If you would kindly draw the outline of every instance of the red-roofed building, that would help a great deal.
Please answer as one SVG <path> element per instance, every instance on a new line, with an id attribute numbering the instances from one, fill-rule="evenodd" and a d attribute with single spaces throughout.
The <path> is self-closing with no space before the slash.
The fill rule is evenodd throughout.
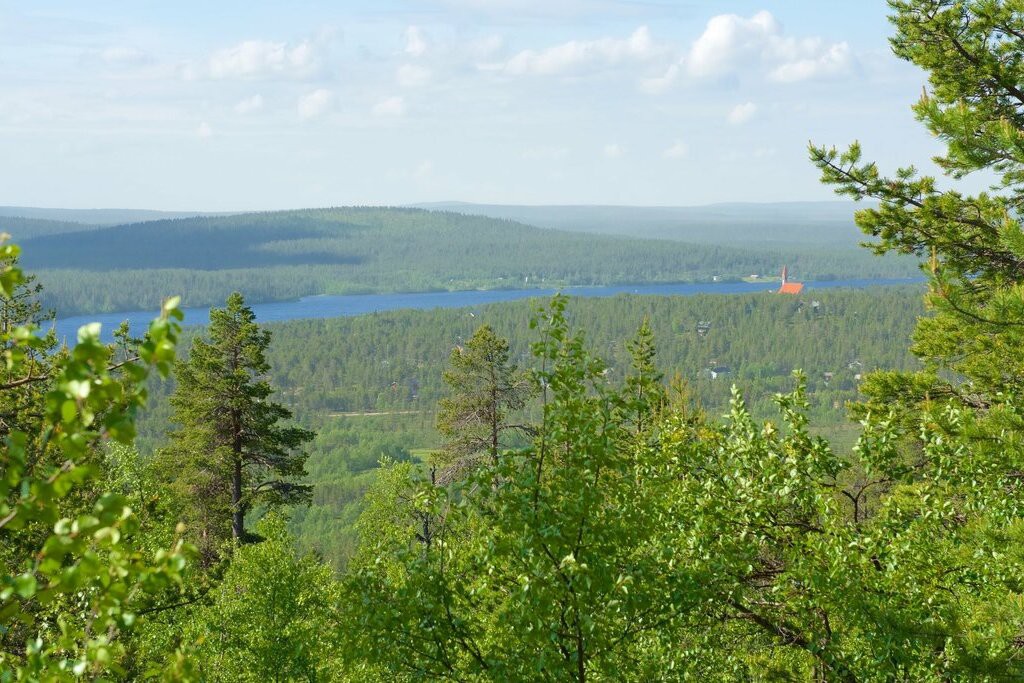
<path id="1" fill-rule="evenodd" d="M 788 279 L 788 270 L 787 266 L 784 266 L 782 272 L 782 282 L 778 293 L 783 294 L 800 294 L 804 287 L 803 283 L 795 282 L 790 282 Z"/>

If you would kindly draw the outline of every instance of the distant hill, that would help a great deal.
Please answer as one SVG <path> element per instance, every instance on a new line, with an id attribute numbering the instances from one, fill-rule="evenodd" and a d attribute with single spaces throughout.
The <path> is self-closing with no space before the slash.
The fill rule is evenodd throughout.
<path id="1" fill-rule="evenodd" d="M 201 216 L 231 215 L 227 213 L 179 212 L 127 209 L 74 209 L 0 206 L 0 222 L 6 217 L 15 217 L 106 226 L 157 220 Z"/>
<path id="2" fill-rule="evenodd" d="M 870 205 L 844 201 L 825 202 L 753 203 L 729 203 L 682 207 L 582 206 L 563 205 L 539 206 L 494 205 L 457 202 L 444 202 L 416 205 L 421 208 L 509 219 L 549 229 L 663 239 L 712 244 L 803 245 L 856 245 L 866 238 L 853 223 L 853 211 Z"/>
<path id="3" fill-rule="evenodd" d="M 14 241 L 21 242 L 36 237 L 97 229 L 96 225 L 75 222 L 10 216 L 0 216 L 0 233 L 9 233 Z"/>
<path id="4" fill-rule="evenodd" d="M 163 296 L 181 293 L 188 306 L 219 304 L 231 291 L 240 290 L 253 302 L 288 299 L 311 294 L 422 291 L 735 280 L 754 273 L 773 277 L 787 263 L 793 276 L 805 279 L 912 276 L 917 274 L 913 259 L 881 259 L 848 244 L 844 247 L 784 243 L 748 248 L 735 244 L 700 244 L 544 229 L 509 220 L 450 211 L 405 208 L 347 207 L 158 220 L 22 239 L 24 266 L 38 273 L 46 289 L 47 303 L 63 314 L 155 308 Z"/>

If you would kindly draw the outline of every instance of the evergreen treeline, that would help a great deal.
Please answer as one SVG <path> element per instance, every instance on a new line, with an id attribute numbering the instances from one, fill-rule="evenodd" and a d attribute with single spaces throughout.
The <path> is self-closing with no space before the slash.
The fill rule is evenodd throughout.
<path id="1" fill-rule="evenodd" d="M 629 364 L 624 342 L 647 316 L 659 342 L 659 364 L 670 375 L 678 374 L 699 389 L 702 402 L 718 412 L 727 408 L 729 384 L 737 382 L 756 403 L 789 386 L 791 371 L 801 368 L 807 372 L 810 391 L 827 395 L 826 403 L 856 398 L 856 375 L 878 368 L 909 368 L 913 359 L 907 349 L 916 316 L 923 313 L 918 286 L 864 290 L 823 290 L 796 297 L 768 294 L 667 297 L 621 295 L 611 298 L 571 300 L 568 314 L 575 325 L 587 330 L 588 340 L 609 363 L 609 378 L 621 380 Z M 274 323 L 275 340 L 270 353 L 275 382 L 299 412 L 361 412 L 432 408 L 444 392 L 441 373 L 453 348 L 466 342 L 480 325 L 486 323 L 510 342 L 511 356 L 522 365 L 529 365 L 532 336 L 527 324 L 538 301 L 525 300 L 467 309 L 386 312 L 356 317 Z M 714 380 L 706 370 L 725 366 L 729 372 Z"/>
<path id="2" fill-rule="evenodd" d="M 309 294 L 447 290 L 509 287 L 707 281 L 716 276 L 733 280 L 754 273 L 774 275 L 784 262 L 804 279 L 910 276 L 919 274 L 912 260 L 876 260 L 851 245 L 847 250 L 809 247 L 748 250 L 742 248 L 560 232 L 536 228 L 509 221 L 454 213 L 392 208 L 338 208 L 213 217 L 205 216 L 118 226 L 82 233 L 45 236 L 26 241 L 27 265 L 37 272 L 48 293 L 46 302 L 61 314 L 137 309 L 156 306 L 167 291 L 183 291 L 187 306 L 215 305 L 237 289 L 251 302 L 286 299 Z"/>
<path id="3" fill-rule="evenodd" d="M 63 234 L 96 229 L 95 225 L 43 218 L 33 218 L 17 216 L 3 216 L 0 220 L 3 226 L 3 230 L 9 234 L 18 242 L 22 242 L 37 237 Z"/>
<path id="4" fill-rule="evenodd" d="M 486 306 L 470 310 L 398 311 L 355 317 L 267 324 L 274 338 L 267 352 L 270 377 L 281 398 L 317 436 L 310 446 L 309 481 L 314 487 L 312 505 L 294 511 L 290 525 L 302 547 L 316 550 L 336 567 L 344 567 L 355 550 L 355 521 L 380 459 L 419 460 L 440 448 L 442 439 L 435 429 L 435 407 L 449 393 L 443 375 L 453 352 L 465 347 L 482 324 L 509 342 L 510 360 L 523 368 L 533 368 L 529 322 L 539 301 L 519 301 Z M 848 402 L 858 400 L 858 377 L 877 369 L 909 369 L 917 366 L 907 348 L 915 320 L 922 310 L 918 286 L 861 290 L 821 290 L 798 298 L 769 294 L 680 297 L 628 296 L 571 300 L 566 313 L 575 325 L 587 331 L 588 344 L 608 363 L 608 381 L 623 381 L 631 359 L 626 341 L 646 318 L 658 343 L 658 365 L 670 378 L 679 375 L 712 418 L 727 412 L 731 385 L 738 384 L 757 417 L 774 415 L 773 394 L 792 389 L 791 372 L 802 368 L 807 375 L 807 398 L 815 430 L 831 438 L 839 451 L 851 447 L 856 434 L 848 420 Z M 167 398 L 174 382 L 151 386 L 151 406 L 141 421 L 139 445 L 144 454 L 164 445 L 170 421 Z M 539 403 L 530 400 L 520 412 L 531 421 L 539 418 Z M 710 368 L 729 368 L 727 373 L 712 379 Z"/>

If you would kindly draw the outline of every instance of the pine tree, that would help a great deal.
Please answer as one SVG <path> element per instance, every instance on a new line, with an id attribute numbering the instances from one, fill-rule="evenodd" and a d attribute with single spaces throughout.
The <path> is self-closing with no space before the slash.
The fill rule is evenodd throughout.
<path id="1" fill-rule="evenodd" d="M 864 162 L 859 144 L 852 144 L 846 152 L 812 145 L 811 156 L 826 182 L 848 197 L 878 200 L 878 208 L 859 211 L 855 217 L 863 232 L 878 239 L 873 248 L 878 252 L 913 253 L 926 259 L 933 286 L 928 301 L 938 315 L 919 324 L 913 349 L 928 371 L 917 375 L 880 374 L 865 386 L 877 409 L 903 405 L 911 407 L 933 399 L 951 399 L 962 406 L 985 409 L 1024 389 L 1024 326 L 1024 293 L 1019 286 L 1024 278 L 1024 238 L 1019 217 L 1024 206 L 1024 21 L 1024 4 L 1016 0 L 890 0 L 897 34 L 891 41 L 896 55 L 928 71 L 930 86 L 912 108 L 917 119 L 946 146 L 946 153 L 933 159 L 948 177 L 948 184 L 981 171 L 994 176 L 992 191 L 969 195 L 954 189 L 941 189 L 937 178 L 920 175 L 912 165 L 898 170 L 892 178 L 882 174 L 874 163 Z M 960 381 L 950 382 L 948 377 L 966 377 L 973 382 L 969 391 Z"/>
<path id="2" fill-rule="evenodd" d="M 437 424 L 439 432 L 446 438 L 443 458 L 445 464 L 459 465 L 476 455 L 485 454 L 497 465 L 502 444 L 502 435 L 507 432 L 529 432 L 527 425 L 508 423 L 509 414 L 522 408 L 529 394 L 529 387 L 524 374 L 511 362 L 508 341 L 496 335 L 490 326 L 482 325 L 464 346 L 456 347 L 450 355 L 450 366 L 442 376 L 451 392 L 450 396 L 440 401 Z"/>
<path id="3" fill-rule="evenodd" d="M 176 369 L 178 385 L 171 399 L 175 422 L 182 426 L 171 434 L 171 446 L 162 454 L 163 468 L 184 500 L 184 517 L 190 522 L 206 560 L 212 560 L 221 542 L 231 536 L 237 543 L 252 540 L 245 527 L 245 515 L 256 505 L 272 507 L 309 501 L 312 488 L 295 481 L 304 475 L 305 454 L 300 449 L 315 436 L 308 430 L 279 424 L 293 416 L 287 408 L 270 400 L 273 390 L 265 377 L 270 368 L 265 356 L 271 334 L 257 325 L 254 314 L 238 292 L 228 298 L 226 308 L 210 310 L 209 341 L 194 339 L 188 360 L 180 362 Z"/>

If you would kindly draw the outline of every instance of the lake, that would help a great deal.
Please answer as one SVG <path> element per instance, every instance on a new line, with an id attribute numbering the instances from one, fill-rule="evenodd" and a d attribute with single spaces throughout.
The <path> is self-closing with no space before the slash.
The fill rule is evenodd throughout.
<path id="1" fill-rule="evenodd" d="M 317 319 L 361 315 L 384 311 L 405 309 L 426 310 L 440 308 L 459 308 L 538 297 L 549 297 L 559 291 L 571 296 L 586 297 L 606 297 L 621 294 L 676 296 L 690 296 L 700 294 L 734 294 L 766 292 L 778 289 L 779 282 L 750 282 L 669 284 L 569 287 L 562 289 L 481 290 L 358 295 L 317 295 L 284 302 L 253 304 L 252 308 L 259 322 L 274 322 L 301 319 Z M 103 339 L 110 341 L 113 332 L 122 321 L 128 320 L 133 331 L 139 335 L 158 312 L 151 310 L 93 314 L 59 319 L 56 324 L 58 338 L 73 342 L 79 327 L 90 322 L 101 322 Z M 865 288 L 875 286 L 902 285 L 923 282 L 919 279 L 853 279 L 805 282 L 805 291 L 836 288 Z M 207 323 L 210 308 L 185 308 L 185 325 L 201 325 Z"/>

